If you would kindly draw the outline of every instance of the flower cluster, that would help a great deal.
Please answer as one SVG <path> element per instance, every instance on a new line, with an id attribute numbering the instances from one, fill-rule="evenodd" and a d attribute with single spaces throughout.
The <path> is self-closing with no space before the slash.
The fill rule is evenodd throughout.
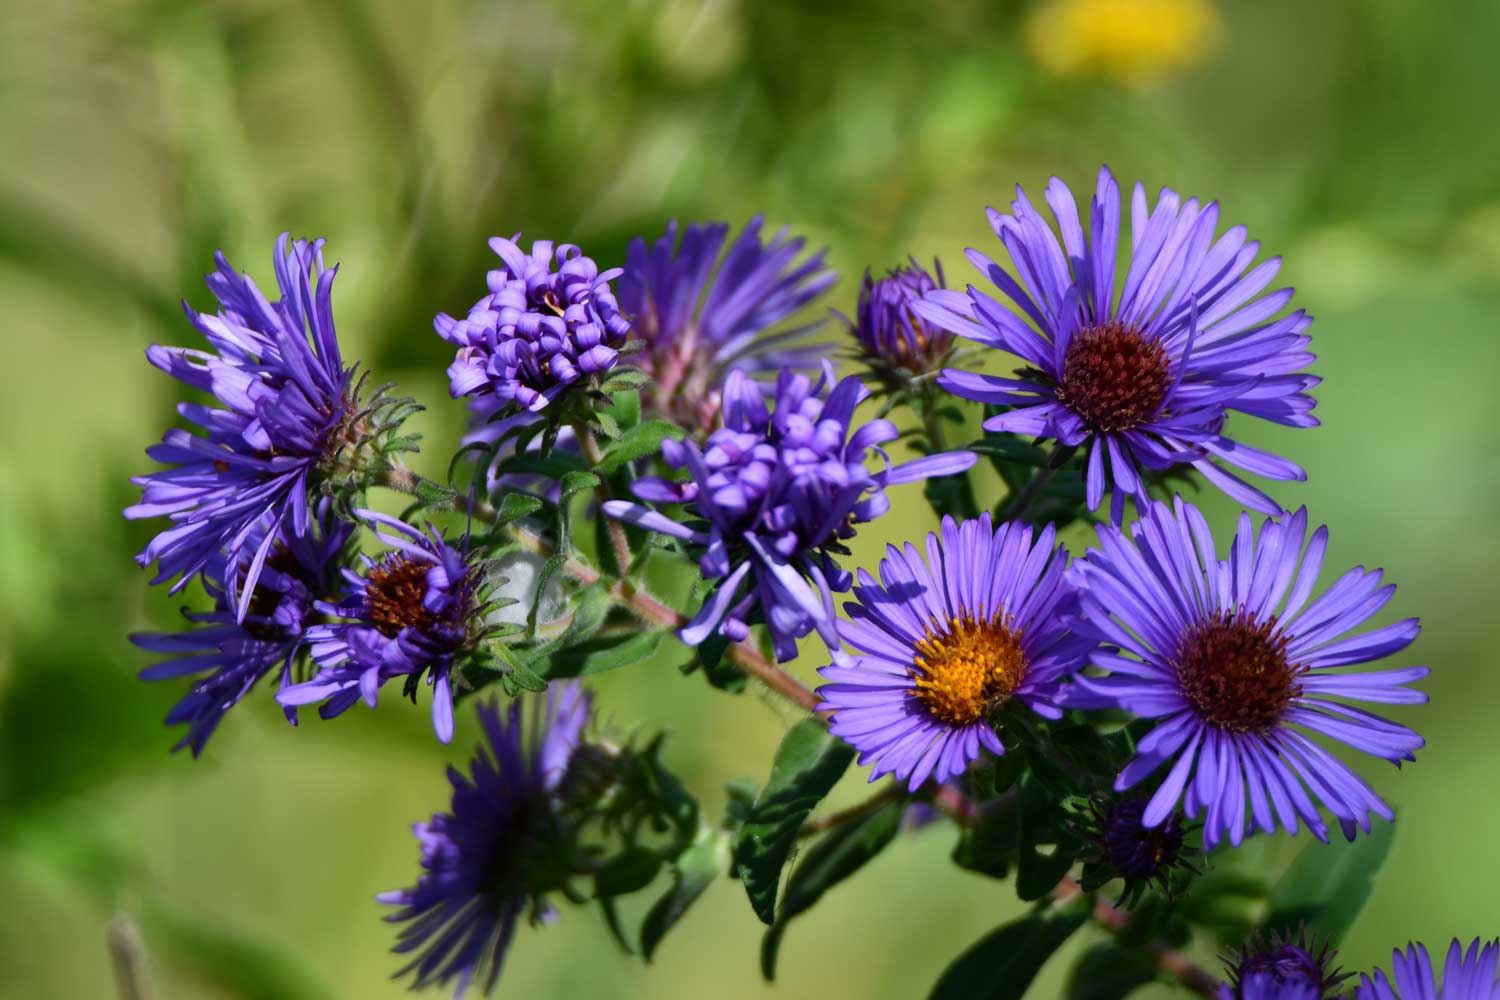
<path id="1" fill-rule="evenodd" d="M 730 226 L 724 223 L 690 224 L 678 238 L 678 223 L 670 222 L 665 233 L 649 244 L 640 236 L 631 241 L 619 286 L 620 303 L 645 349 L 636 361 L 650 380 L 643 386 L 643 404 L 653 413 L 694 429 L 712 427 L 718 417 L 720 388 L 729 371 L 774 372 L 787 368 L 800 371 L 815 370 L 827 346 L 804 342 L 816 323 L 772 332 L 767 331 L 818 298 L 837 278 L 824 264 L 822 251 L 799 260 L 805 242 L 780 230 L 768 240 L 761 239 L 762 217 L 756 216 L 724 252 Z"/>
<path id="2" fill-rule="evenodd" d="M 1276 480 L 1304 480 L 1300 466 L 1226 437 L 1225 422 L 1231 410 L 1294 427 L 1315 426 L 1314 401 L 1307 393 L 1320 379 L 1300 372 L 1312 360 L 1305 331 L 1312 320 L 1301 310 L 1273 319 L 1292 297 L 1290 288 L 1262 295 L 1280 267 L 1277 258 L 1251 268 L 1259 248 L 1240 226 L 1216 237 L 1219 209 L 1164 189 L 1150 210 L 1143 185 L 1137 184 L 1131 203 L 1130 264 L 1117 291 L 1116 260 L 1122 222 L 1120 188 L 1107 168 L 1101 170 L 1085 231 L 1071 191 L 1055 178 L 1045 194 L 1061 232 L 1062 244 L 1019 188 L 1009 216 L 990 209 L 989 221 L 1014 263 L 1014 276 L 981 252 L 969 250 L 970 261 L 1012 302 L 1008 307 L 981 290 L 932 292 L 914 307 L 926 322 L 1021 358 L 1027 366 L 1008 379 L 950 369 L 940 383 L 960 397 L 1011 408 L 984 423 L 988 430 L 1055 439 L 1062 448 L 1086 448 L 1088 508 L 1097 509 L 1110 482 L 1114 487 L 1113 521 L 1121 522 L 1126 497 L 1145 498 L 1147 474 L 1187 464 L 1243 505 L 1274 516 L 1283 509 L 1270 497 L 1223 468 L 1221 463 Z"/>
<path id="3" fill-rule="evenodd" d="M 212 351 L 154 346 L 146 353 L 152 364 L 194 389 L 210 395 L 217 405 L 179 403 L 178 412 L 204 433 L 173 429 L 147 455 L 170 467 L 132 480 L 143 488 L 141 502 L 126 509 L 126 518 L 170 517 L 174 525 L 157 535 L 137 557 L 140 565 L 158 564 L 157 583 L 177 578 L 174 593 L 211 566 L 222 573 L 221 585 L 237 620 L 243 621 L 272 548 L 286 527 L 294 537 L 310 532 L 310 499 L 319 483 L 359 443 L 357 419 L 364 415 L 353 398 L 353 370 L 344 366 L 333 322 L 330 293 L 337 268 L 324 267 L 321 242 L 292 241 L 283 233 L 273 258 L 281 298 L 271 303 L 248 276 L 235 273 L 221 252 L 206 282 L 220 304 L 217 314 L 200 313 L 183 304 L 188 318 L 210 344 Z"/>
<path id="4" fill-rule="evenodd" d="M 415 827 L 423 870 L 413 887 L 385 894 L 414 985 L 492 991 L 520 921 L 550 922 L 555 899 L 598 902 L 615 937 L 647 956 L 717 874 L 732 869 L 770 929 L 761 950 L 768 976 L 786 924 L 893 839 L 911 815 L 951 814 L 965 826 L 954 862 L 995 877 L 1015 872 L 1018 896 L 1044 903 L 990 940 L 1031 950 L 1104 901 L 1092 895 L 1123 882 L 1115 907 L 1159 909 L 1137 921 L 1110 907 L 1100 925 L 1131 931 L 1110 945 L 1171 972 L 1193 967 L 1169 946 L 1190 909 L 1172 907 L 1183 892 L 1214 889 L 1193 861 L 1258 833 L 1366 834 L 1395 811 L 1337 752 L 1339 745 L 1400 766 L 1425 745 L 1418 733 L 1363 706 L 1422 704 L 1426 666 L 1366 667 L 1403 652 L 1420 634 L 1416 618 L 1371 626 L 1396 593 L 1379 572 L 1356 567 L 1322 586 L 1329 535 L 1224 467 L 1289 481 L 1303 470 L 1227 436 L 1232 412 L 1295 427 L 1313 426 L 1308 324 L 1242 227 L 1220 233 L 1218 205 L 1135 188 L 1125 254 L 1120 186 L 1101 170 L 1086 227 L 1070 190 L 1055 180 L 1046 190 L 1055 230 L 1019 192 L 1010 214 L 989 213 L 1011 266 L 968 254 L 1008 303 L 972 286 L 960 293 L 916 263 L 863 283 L 847 334 L 861 373 L 843 378 L 791 318 L 826 290 L 834 275 L 797 239 L 708 223 L 631 243 L 625 268 L 602 270 L 576 246 L 492 240 L 502 263 L 465 319 L 438 316 L 436 331 L 458 349 L 448 372 L 452 396 L 467 399 L 490 465 L 466 493 L 394 463 L 403 408 L 362 395 L 336 341 L 321 243 L 278 242 L 276 303 L 218 257 L 215 315 L 187 311 L 212 350 L 151 348 L 150 361 L 213 400 L 178 407 L 198 431 L 172 430 L 150 454 L 170 468 L 142 477 L 143 500 L 125 515 L 173 519 L 139 557 L 177 590 L 197 578 L 210 602 L 181 633 L 141 632 L 132 641 L 161 658 L 142 677 L 193 679 L 168 719 L 197 757 L 226 713 L 271 673 L 287 720 L 308 704 L 330 719 L 397 680 L 408 698 L 431 687 L 433 730 L 450 743 L 460 699 L 494 684 L 514 700 L 478 708 L 484 741 L 467 773 L 450 770 L 451 806 Z M 585 742 L 592 702 L 576 679 L 650 658 L 670 627 L 717 686 L 736 691 L 752 675 L 814 715 L 791 728 L 762 787 L 733 786 L 728 818 L 711 820 L 660 760 L 661 740 Z M 1231 956 L 1220 1000 L 1329 1000 L 1345 981 L 1328 949 L 1282 927 Z M 1359 980 L 1357 1000 L 1500 998 L 1500 943 L 1452 945 L 1439 981 L 1424 947 Z M 941 520 L 923 540 L 888 545 L 875 573 L 849 565 L 852 537 L 890 508 L 886 487 L 939 478 L 922 492 Z M 1167 481 L 1195 473 L 1247 507 L 1227 545 Z M 855 760 L 887 785 L 867 803 L 823 817 L 809 814 Z M 1008 379 L 961 370 L 960 336 L 1017 357 L 1024 366 Z M 984 439 L 946 451 L 940 424 L 967 420 L 946 393 L 987 404 Z M 814 631 L 828 647 L 816 693 L 779 667 Z M 1095 545 L 1074 560 L 1058 533 L 1110 493 Z M 696 567 L 690 596 L 652 594 L 663 552 Z M 670 881 L 630 942 L 615 899 Z M 401 518 L 366 509 L 365 492 L 379 485 L 408 495 Z M 988 456 L 1009 495 L 983 498 L 976 451 Z M 892 462 L 904 419 L 924 457 Z M 884 391 L 880 416 L 858 419 L 869 383 Z M 1196 968 L 1182 980 L 1211 995 L 1216 979 Z M 955 966 L 958 981 L 973 973 L 980 947 Z M 782 874 L 799 841 L 809 846 L 787 878 Z"/>
<path id="5" fill-rule="evenodd" d="M 505 265 L 488 273 L 488 291 L 461 320 L 440 313 L 433 322 L 438 335 L 459 348 L 448 372 L 452 397 L 480 396 L 497 411 L 514 406 L 532 412 L 543 410 L 572 385 L 614 369 L 631 324 L 619 308 L 608 282 L 622 273 L 617 269 L 603 272 L 577 246 L 536 240 L 529 256 L 512 240 L 493 238 L 489 244 Z"/>
<path id="6" fill-rule="evenodd" d="M 606 515 L 686 541 L 701 550 L 698 561 L 705 580 L 723 580 L 679 636 L 694 647 L 716 633 L 736 642 L 747 638 L 751 614 L 757 610 L 767 623 L 779 660 L 796 655 L 795 640 L 817 629 L 827 642 L 836 643 L 831 594 L 847 590 L 853 578 L 835 559 L 858 525 L 886 512 L 885 486 L 963 472 L 975 463 L 972 453 L 956 452 L 929 456 L 871 473 L 865 466 L 866 453 L 898 437 L 894 424 L 881 418 L 856 426 L 852 414 L 869 393 L 857 378 L 835 379 L 830 365 L 817 382 L 783 369 L 768 407 L 760 389 L 742 372 L 732 372 L 723 387 L 723 426 L 709 437 L 702 450 L 692 442 L 663 441 L 662 456 L 668 466 L 689 472 L 686 483 L 646 477 L 634 483 L 635 495 L 646 501 L 687 505 L 690 513 L 708 522 L 707 531 L 687 526 L 637 504 L 612 500 L 603 506 Z"/>

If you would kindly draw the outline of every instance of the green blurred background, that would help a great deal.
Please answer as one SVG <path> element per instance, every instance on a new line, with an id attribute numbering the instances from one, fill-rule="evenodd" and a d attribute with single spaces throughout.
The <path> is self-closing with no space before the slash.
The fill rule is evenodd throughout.
<path id="1" fill-rule="evenodd" d="M 422 468 L 439 473 L 461 428 L 429 317 L 478 297 L 493 233 L 568 239 L 612 264 L 633 234 L 659 232 L 666 218 L 743 220 L 758 211 L 828 246 L 843 277 L 827 304 L 849 310 L 860 270 L 940 254 L 958 284 L 970 278 L 963 247 L 995 248 L 981 210 L 1055 174 L 1088 188 L 1097 166 L 1222 201 L 1225 221 L 1249 225 L 1313 314 L 1322 428 L 1294 433 L 1246 423 L 1236 435 L 1303 461 L 1312 480 L 1277 492 L 1334 527 L 1330 568 L 1382 564 L 1401 587 L 1392 614 L 1421 614 L 1426 628 L 1409 655 L 1432 666 L 1431 705 L 1398 713 L 1430 739 L 1416 766 L 1365 770 L 1401 813 L 1394 852 L 1343 954 L 1365 968 L 1400 941 L 1498 933 L 1494 707 L 1500 681 L 1491 661 L 1500 584 L 1494 571 L 1500 304 L 1500 140 L 1488 117 L 1500 96 L 1500 7 L 1492 2 L 1073 0 L 789 4 L 770 0 L 583 0 L 569 3 L 246 0 L 209 4 L 6 0 L 0 8 L 0 291 L 5 320 L 0 456 L 0 997 L 111 997 L 110 919 L 126 913 L 142 928 L 159 997 L 396 996 L 389 933 L 370 897 L 414 879 L 418 854 L 407 825 L 447 802 L 442 764 L 469 754 L 472 726 L 447 751 L 432 739 L 426 713 L 400 701 L 290 731 L 265 690 L 232 713 L 200 761 L 166 752 L 176 737 L 158 723 L 181 689 L 134 679 L 147 659 L 124 641 L 129 630 L 172 626 L 179 601 L 150 588 L 130 558 L 156 528 L 121 520 L 145 448 L 172 419 L 177 387 L 143 360 L 147 344 L 194 342 L 176 301 L 211 302 L 200 281 L 217 246 L 268 286 L 271 241 L 282 229 L 327 237 L 341 269 L 335 302 L 346 353 L 430 403 Z M 520 936 L 501 985 L 511 995 L 574 997 L 920 996 L 957 952 L 1016 908 L 1009 887 L 950 867 L 951 832 L 940 825 L 902 840 L 790 930 L 774 988 L 757 978 L 757 925 L 736 883 L 720 881 L 648 967 L 615 951 L 594 914 L 567 910 L 558 926 Z M 608 729 L 674 728 L 669 758 L 715 814 L 726 778 L 762 774 L 790 713 L 760 694 L 728 698 L 662 660 L 603 677 L 596 686 Z M 932 519 L 914 488 L 858 540 L 857 562 L 871 566 L 881 545 L 926 530 Z M 1281 836 L 1253 847 L 1254 865 L 1282 864 L 1298 845 Z M 1058 956 L 1032 995 L 1056 996 L 1067 959 Z M 1235 511 L 1207 496 L 1216 526 L 1229 531 Z M 836 794 L 852 801 L 862 779 L 852 774 Z"/>

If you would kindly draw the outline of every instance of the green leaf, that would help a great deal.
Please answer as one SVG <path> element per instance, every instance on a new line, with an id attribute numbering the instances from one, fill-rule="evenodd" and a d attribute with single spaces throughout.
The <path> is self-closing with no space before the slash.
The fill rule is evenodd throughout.
<path id="1" fill-rule="evenodd" d="M 570 498 L 580 493 L 595 489 L 602 483 L 600 477 L 589 471 L 580 469 L 568 472 L 560 478 L 560 503 L 565 505 Z"/>
<path id="2" fill-rule="evenodd" d="M 930 994 L 928 1000 L 1020 1000 L 1045 962 L 1087 918 L 1080 908 L 1074 907 L 1062 912 L 1035 912 L 1005 924 L 985 936 L 951 963 Z"/>
<path id="3" fill-rule="evenodd" d="M 836 827 L 820 839 L 801 858 L 790 875 L 775 924 L 763 936 L 761 952 L 761 969 L 766 981 L 774 980 L 776 959 L 782 937 L 790 920 L 809 909 L 831 888 L 854 873 L 886 847 L 898 833 L 905 808 L 905 802 L 890 802 L 868 815 Z"/>
<path id="4" fill-rule="evenodd" d="M 605 409 L 615 421 L 618 427 L 628 431 L 640 422 L 641 412 L 641 397 L 638 391 L 623 390 L 614 394 L 609 405 Z"/>
<path id="5" fill-rule="evenodd" d="M 621 435 L 621 429 L 617 421 L 606 407 L 595 411 L 593 415 L 594 422 L 604 436 L 611 440 L 618 440 Z"/>
<path id="6" fill-rule="evenodd" d="M 962 827 L 952 857 L 953 861 L 961 867 L 995 878 L 1008 877 L 1019 839 L 1021 814 L 1018 793 L 1011 793 L 987 802 L 976 824 Z M 1019 754 L 1007 754 L 1005 758 L 1018 758 Z"/>
<path id="7" fill-rule="evenodd" d="M 603 673 L 631 665 L 654 654 L 666 633 L 662 628 L 643 631 L 601 634 L 559 650 L 551 655 L 545 671 L 549 678 L 583 677 Z"/>
<path id="8" fill-rule="evenodd" d="M 811 812 L 844 773 L 854 756 L 854 750 L 831 734 L 820 720 L 808 718 L 797 723 L 786 734 L 776 752 L 770 776 L 740 830 L 735 845 L 735 863 L 755 912 L 768 926 L 774 922 L 776 896 L 781 872 L 796 842 L 798 831 Z"/>
<path id="9" fill-rule="evenodd" d="M 583 471 L 581 458 L 569 452 L 554 452 L 549 455 L 543 456 L 532 453 L 517 454 L 507 459 L 499 465 L 499 471 L 508 474 L 523 474 L 540 475 L 557 480 L 574 471 Z"/>
<path id="10" fill-rule="evenodd" d="M 1139 987 L 1155 980 L 1158 974 L 1157 964 L 1143 950 L 1122 948 L 1111 942 L 1102 942 L 1090 948 L 1072 968 L 1064 994 L 1065 1000 L 1121 1000 Z"/>
<path id="11" fill-rule="evenodd" d="M 604 380 L 601 385 L 602 390 L 612 394 L 620 391 L 637 388 L 644 385 L 650 381 L 649 377 L 637 369 L 625 367 L 621 367 L 613 370 Z"/>
<path id="12" fill-rule="evenodd" d="M 539 614 L 547 589 L 547 585 L 553 576 L 566 565 L 567 557 L 564 553 L 558 552 L 549 558 L 538 571 L 535 595 L 531 607 L 528 611 L 527 622 L 528 634 L 535 636 Z"/>
<path id="13" fill-rule="evenodd" d="M 661 443 L 668 438 L 679 439 L 685 436 L 685 431 L 673 424 L 662 420 L 649 420 L 628 430 L 606 452 L 597 469 L 607 473 L 617 469 L 625 463 L 660 451 Z"/>
<path id="14" fill-rule="evenodd" d="M 501 526 L 512 523 L 535 512 L 543 506 L 543 502 L 534 496 L 518 493 L 506 493 L 496 513 L 494 520 L 495 526 Z"/>
<path id="15" fill-rule="evenodd" d="M 1018 897 L 1024 901 L 1038 900 L 1048 895 L 1072 865 L 1074 858 L 1059 845 L 1049 855 L 1038 851 L 1039 844 L 1057 844 L 1056 828 L 1058 800 L 1038 783 L 1027 779 L 1021 787 L 1017 880 L 1016 889 Z"/>
<path id="16" fill-rule="evenodd" d="M 549 682 L 525 666 L 518 663 L 511 666 L 509 676 L 515 685 L 523 690 L 538 693 L 546 691 Z"/>
<path id="17" fill-rule="evenodd" d="M 448 503 L 459 494 L 456 490 L 425 478 L 420 478 L 417 483 L 415 491 L 415 496 L 426 505 L 436 505 Z"/>
<path id="18" fill-rule="evenodd" d="M 1394 824 L 1376 823 L 1371 833 L 1348 844 L 1312 842 L 1301 851 L 1272 891 L 1269 915 L 1261 925 L 1269 930 L 1294 929 L 1304 922 L 1308 932 L 1335 946 L 1360 912 L 1372 891 L 1374 877 L 1388 855 L 1394 833 Z"/>
<path id="19" fill-rule="evenodd" d="M 630 847 L 601 867 L 594 875 L 596 897 L 611 898 L 629 894 L 644 888 L 654 879 L 662 864 L 662 859 L 656 852 L 640 847 Z"/>
<path id="20" fill-rule="evenodd" d="M 727 868 L 730 860 L 730 847 L 727 833 L 704 825 L 691 844 L 673 862 L 673 885 L 651 908 L 644 918 L 641 929 L 641 949 L 646 960 L 650 961 L 664 936 L 697 900 L 719 874 Z"/>

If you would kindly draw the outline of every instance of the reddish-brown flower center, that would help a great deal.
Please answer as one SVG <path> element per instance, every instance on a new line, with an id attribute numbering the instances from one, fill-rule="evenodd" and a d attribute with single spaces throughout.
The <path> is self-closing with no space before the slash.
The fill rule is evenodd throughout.
<path id="1" fill-rule="evenodd" d="M 373 567 L 368 573 L 365 596 L 369 619 L 382 634 L 391 637 L 398 635 L 405 627 L 426 628 L 434 622 L 434 615 L 422 604 L 427 592 L 428 564 L 402 555 L 397 555 Z"/>
<path id="2" fill-rule="evenodd" d="M 1057 388 L 1057 398 L 1081 418 L 1091 431 L 1112 432 L 1129 430 L 1149 420 L 1156 412 L 1165 397 L 1171 382 L 1168 356 L 1158 339 L 1147 339 L 1137 328 L 1116 321 L 1078 331 L 1068 345 L 1061 382 Z"/>
<path id="3" fill-rule="evenodd" d="M 1189 628 L 1180 638 L 1175 658 L 1176 673 L 1182 691 L 1200 718 L 1219 728 L 1238 733 L 1263 733 L 1274 727 L 1292 701 L 1301 694 L 1300 678 L 1304 669 L 1290 662 L 1287 655 L 1288 637 L 1280 631 L 1274 615 L 1260 622 L 1243 613 L 1219 612 Z"/>
<path id="4" fill-rule="evenodd" d="M 928 625 L 926 637 L 916 644 L 916 655 L 910 673 L 915 683 L 913 691 L 934 719 L 955 726 L 965 726 L 980 721 L 990 708 L 1006 700 L 1024 680 L 1028 665 L 1021 644 L 1021 635 L 1002 614 L 982 622 L 966 613 L 943 624 L 935 620 Z"/>

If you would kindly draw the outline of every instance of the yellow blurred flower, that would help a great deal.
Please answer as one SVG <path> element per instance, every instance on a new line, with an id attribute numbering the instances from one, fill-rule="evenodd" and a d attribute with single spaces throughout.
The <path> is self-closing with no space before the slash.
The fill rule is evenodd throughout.
<path id="1" fill-rule="evenodd" d="M 1148 83 L 1202 62 L 1216 46 L 1221 32 L 1221 14 L 1211 0 L 1046 0 L 1029 14 L 1025 28 L 1027 45 L 1033 57 L 1047 70 L 1061 76 L 1106 76 L 1131 84 Z"/>

